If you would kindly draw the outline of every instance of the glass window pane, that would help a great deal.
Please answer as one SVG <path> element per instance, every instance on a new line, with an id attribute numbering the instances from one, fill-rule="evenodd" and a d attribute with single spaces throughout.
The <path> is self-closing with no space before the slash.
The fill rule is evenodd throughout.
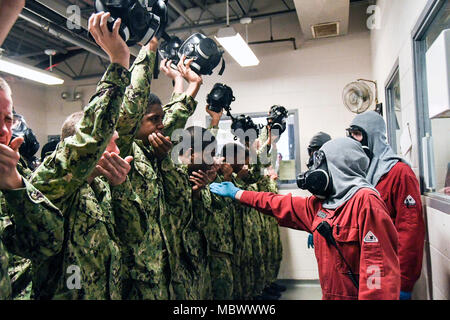
<path id="1" fill-rule="evenodd" d="M 450 118 L 439 118 L 429 119 L 423 119 L 428 123 L 431 130 L 433 155 L 429 160 L 435 183 L 431 188 L 432 190 L 442 194 L 450 195 L 450 150 L 449 146 L 450 130 Z M 426 72 L 426 53 L 431 47 L 444 30 L 450 29 L 450 2 L 446 1 L 439 11 L 426 31 L 422 41 L 425 50 L 421 53 L 421 58 L 424 63 L 424 72 Z M 429 81 L 426 83 L 421 83 L 421 89 L 426 94 Z M 425 106 L 428 111 L 428 102 L 425 98 Z M 443 90 L 448 89 L 443 87 Z M 426 124 L 424 127 L 427 128 Z"/>

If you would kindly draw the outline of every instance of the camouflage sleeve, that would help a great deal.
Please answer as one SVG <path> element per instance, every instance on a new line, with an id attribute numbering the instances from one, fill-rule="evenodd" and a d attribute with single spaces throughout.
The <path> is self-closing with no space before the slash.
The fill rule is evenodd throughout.
<path id="1" fill-rule="evenodd" d="M 186 192 L 186 189 L 191 187 L 186 179 L 187 173 L 187 169 L 185 174 L 183 174 L 183 165 L 176 165 L 169 156 L 160 161 L 160 168 L 162 172 L 164 192 L 166 203 L 172 204 L 182 203 L 189 200 L 191 192 Z"/>
<path id="2" fill-rule="evenodd" d="M 67 138 L 58 144 L 57 148 L 36 170 L 32 175 L 31 182 L 38 189 L 51 201 L 56 205 L 68 198 L 83 184 L 92 172 L 108 144 L 115 130 L 125 89 L 129 85 L 130 75 L 128 70 L 117 64 L 111 64 L 104 75 L 97 88 L 96 92 L 84 110 L 84 115 L 81 121 L 77 124 L 75 135 Z"/>
<path id="3" fill-rule="evenodd" d="M 4 247 L 1 240 L 0 241 L 0 300 L 5 300 L 10 299 L 11 293 L 11 288 L 10 279 L 8 273 L 8 255 L 5 248 Z"/>
<path id="4" fill-rule="evenodd" d="M 63 241 L 63 217 L 59 210 L 38 190 L 25 179 L 23 179 L 25 187 L 13 190 L 3 191 L 4 199 L 4 213 L 1 218 L 2 240 L 9 252 L 32 260 L 43 259 L 54 255 L 60 251 Z"/>
<path id="5" fill-rule="evenodd" d="M 181 94 L 173 93 L 170 102 L 163 107 L 165 114 L 163 121 L 164 127 L 164 134 L 167 136 L 172 137 L 173 132 L 177 129 L 183 129 L 185 126 L 188 119 L 194 112 L 197 106 L 197 102 L 193 98 L 189 96 L 184 93 Z"/>
<path id="6" fill-rule="evenodd" d="M 127 177 L 126 181 L 120 185 L 111 187 L 112 195 L 112 205 L 115 224 L 114 223 L 115 232 L 118 237 L 119 241 L 123 245 L 129 246 L 135 244 L 139 245 L 144 238 L 145 234 L 143 232 L 144 228 L 141 227 L 146 224 L 146 213 L 140 199 L 134 191 L 133 187 L 128 177 Z"/>
<path id="7" fill-rule="evenodd" d="M 131 78 L 130 85 L 125 92 L 121 108 L 120 115 L 117 126 L 117 129 L 119 136 L 117 143 L 122 157 L 128 156 L 131 152 L 132 143 L 139 129 L 141 121 L 145 113 L 148 103 L 151 83 L 156 57 L 155 52 L 142 48 L 131 69 Z"/>

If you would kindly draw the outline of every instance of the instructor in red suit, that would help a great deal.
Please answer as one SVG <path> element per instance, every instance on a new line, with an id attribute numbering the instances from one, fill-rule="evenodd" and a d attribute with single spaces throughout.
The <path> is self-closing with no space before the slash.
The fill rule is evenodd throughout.
<path id="1" fill-rule="evenodd" d="M 400 157 L 396 155 L 386 141 L 386 128 L 384 120 L 378 113 L 371 111 L 356 116 L 347 130 L 349 135 L 361 143 L 367 155 L 372 159 L 366 177 L 369 182 L 376 187 L 387 207 L 391 218 L 397 230 L 399 239 L 398 251 L 399 255 L 401 275 L 401 300 L 409 300 L 415 283 L 421 275 L 425 231 L 420 191 L 418 180 L 409 165 Z"/>
<path id="2" fill-rule="evenodd" d="M 375 189 L 364 177 L 369 166 L 369 159 L 364 152 L 360 143 L 350 138 L 342 138 L 326 142 L 320 150 L 314 153 L 314 163 L 308 171 L 300 175 L 298 179 L 299 187 L 309 190 L 315 195 L 307 198 L 261 192 L 242 191 L 229 182 L 211 184 L 210 189 L 217 194 L 234 199 L 263 213 L 274 216 L 281 226 L 313 233 L 315 254 L 318 262 L 319 276 L 324 300 L 365 300 L 386 299 L 395 300 L 399 298 L 400 288 L 400 271 L 397 253 L 397 233 L 384 203 Z"/>

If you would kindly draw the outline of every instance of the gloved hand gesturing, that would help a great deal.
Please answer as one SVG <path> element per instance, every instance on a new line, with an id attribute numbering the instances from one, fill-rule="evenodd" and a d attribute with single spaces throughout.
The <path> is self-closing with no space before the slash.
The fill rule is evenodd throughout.
<path id="1" fill-rule="evenodd" d="M 235 199 L 236 193 L 242 190 L 238 188 L 231 182 L 223 182 L 221 183 L 212 183 L 210 186 L 210 191 L 220 196 L 227 197 L 234 199 Z"/>

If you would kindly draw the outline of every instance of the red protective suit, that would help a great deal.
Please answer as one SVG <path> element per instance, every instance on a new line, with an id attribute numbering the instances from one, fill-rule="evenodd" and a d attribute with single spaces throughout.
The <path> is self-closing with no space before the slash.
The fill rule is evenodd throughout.
<path id="1" fill-rule="evenodd" d="M 398 162 L 387 174 L 382 177 L 376 187 L 385 203 L 398 233 L 398 252 L 400 264 L 401 276 L 401 290 L 407 292 L 411 292 L 415 283 L 420 276 L 422 267 L 423 251 L 425 234 L 425 230 L 420 192 L 418 181 L 410 167 L 406 163 Z"/>
<path id="2" fill-rule="evenodd" d="M 320 200 L 313 196 L 306 198 L 289 195 L 280 195 L 269 193 L 244 191 L 240 199 L 243 204 L 253 207 L 262 212 L 274 216 L 282 226 L 314 233 L 314 241 L 315 253 L 318 263 L 320 281 L 324 300 L 358 299 L 365 300 L 385 299 L 398 300 L 400 292 L 400 271 L 397 253 L 397 233 L 383 202 L 373 190 L 362 188 L 352 198 L 335 210 L 324 209 Z M 332 227 L 333 235 L 347 262 L 355 274 L 359 275 L 359 292 L 356 288 L 347 274 L 348 268 L 335 247 L 329 245 L 323 236 L 319 234 L 316 228 L 325 219 Z"/>

